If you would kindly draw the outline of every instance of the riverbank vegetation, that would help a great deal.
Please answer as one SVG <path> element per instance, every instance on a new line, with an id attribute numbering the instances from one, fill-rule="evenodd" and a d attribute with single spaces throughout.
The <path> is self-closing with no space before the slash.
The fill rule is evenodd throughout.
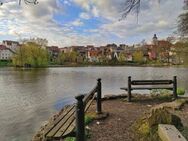
<path id="1" fill-rule="evenodd" d="M 76 46 L 60 48 L 53 46 L 50 47 L 46 45 L 48 41 L 45 39 L 39 40 L 45 42 L 45 46 L 42 46 L 36 43 L 33 43 L 28 40 L 27 43 L 22 44 L 20 48 L 16 52 L 12 59 L 12 64 L 8 63 L 0 63 L 0 66 L 5 66 L 10 65 L 22 67 L 34 67 L 61 66 L 87 66 L 91 65 L 100 66 L 121 66 L 125 65 L 142 66 L 158 66 L 181 65 L 188 66 L 188 55 L 187 57 L 188 49 L 188 38 L 186 38 L 188 31 L 188 13 L 187 11 L 188 7 L 188 3 L 186 0 L 184 6 L 184 12 L 178 16 L 177 30 L 181 38 L 166 37 L 166 39 L 158 40 L 156 33 L 153 39 L 153 43 L 149 44 L 144 41 L 138 44 L 134 44 L 130 46 L 123 44 L 118 46 L 114 43 L 99 47 L 89 46 L 82 48 L 80 48 L 84 46 Z M 130 12 L 135 10 L 139 13 L 140 4 L 142 0 L 130 1 L 128 0 L 124 2 L 126 6 L 123 9 L 122 19 L 126 18 L 126 17 Z M 38 4 L 36 1 L 32 4 Z"/>
<path id="2" fill-rule="evenodd" d="M 0 62 L 0 66 L 5 66 L 26 67 L 35 67 L 33 68 L 42 67 L 59 67 L 68 66 L 72 67 L 83 66 L 160 66 L 158 67 L 165 66 L 170 66 L 174 65 L 179 66 L 187 66 L 188 64 L 188 56 L 186 55 L 188 51 L 188 42 L 186 41 L 180 41 L 174 44 L 174 50 L 171 52 L 175 55 L 171 56 L 163 56 L 164 51 L 162 50 L 157 50 L 158 57 L 155 59 L 150 59 L 140 50 L 133 52 L 131 60 L 127 60 L 128 56 L 125 53 L 121 52 L 118 56 L 113 56 L 110 58 L 104 55 L 100 56 L 100 55 L 95 58 L 94 57 L 91 61 L 87 56 L 87 55 L 82 56 L 78 51 L 64 52 L 60 52 L 55 54 L 51 52 L 44 47 L 38 44 L 33 42 L 29 42 L 22 45 L 16 51 L 11 60 L 13 61 L 2 61 Z"/>
<path id="3" fill-rule="evenodd" d="M 42 48 L 39 44 L 33 43 L 26 43 L 28 44 L 23 44 L 17 51 L 14 56 L 13 55 L 12 62 L 13 66 L 24 67 L 46 67 L 48 64 L 48 54 L 46 50 Z"/>
<path id="4" fill-rule="evenodd" d="M 4 60 L 0 60 L 0 67 L 12 66 L 10 65 L 12 64 L 11 61 Z"/>

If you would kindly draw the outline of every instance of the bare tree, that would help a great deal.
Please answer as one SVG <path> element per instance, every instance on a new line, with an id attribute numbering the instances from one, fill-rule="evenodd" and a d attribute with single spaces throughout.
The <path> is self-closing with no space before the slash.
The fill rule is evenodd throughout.
<path id="1" fill-rule="evenodd" d="M 140 11 L 140 7 L 141 3 L 143 0 L 125 0 L 125 2 L 122 9 L 122 16 L 120 20 L 124 20 L 127 16 L 128 15 L 132 12 L 136 12 L 137 15 L 137 17 Z M 184 10 L 186 11 L 179 16 L 178 25 L 178 33 L 182 36 L 188 36 L 188 0 L 184 0 Z M 157 1 L 160 3 L 160 0 Z"/>
<path id="2" fill-rule="evenodd" d="M 38 0 L 18 0 L 19 5 L 21 5 L 22 1 L 23 2 L 26 4 L 34 4 L 34 5 L 38 4 Z M 4 5 L 2 4 L 7 3 L 12 1 L 14 0 L 0 0 L 0 5 Z"/>
<path id="3" fill-rule="evenodd" d="M 122 16 L 120 20 L 122 20 L 126 18 L 128 14 L 132 11 L 136 11 L 138 17 L 138 15 L 140 10 L 140 6 L 141 0 L 126 0 L 123 6 L 122 12 Z"/>
<path id="4" fill-rule="evenodd" d="M 144 0 L 125 0 L 122 10 L 122 15 L 120 20 L 122 20 L 126 18 L 128 14 L 132 13 L 130 12 L 135 12 L 137 14 L 137 18 L 140 11 L 141 2 Z M 158 1 L 159 4 L 160 2 L 160 0 L 156 0 Z"/>
<path id="5" fill-rule="evenodd" d="M 186 0 L 184 1 L 185 5 L 184 3 L 184 8 L 185 12 L 184 12 L 181 14 L 180 14 L 178 22 L 178 29 L 179 33 L 183 36 L 187 36 L 188 34 L 188 0 Z"/>

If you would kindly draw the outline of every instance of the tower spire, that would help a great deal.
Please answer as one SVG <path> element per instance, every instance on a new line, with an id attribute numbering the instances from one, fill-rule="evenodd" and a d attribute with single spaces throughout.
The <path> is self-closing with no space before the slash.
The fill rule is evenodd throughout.
<path id="1" fill-rule="evenodd" d="M 158 39 L 156 34 L 154 34 L 153 39 L 153 44 L 156 45 L 158 44 Z"/>

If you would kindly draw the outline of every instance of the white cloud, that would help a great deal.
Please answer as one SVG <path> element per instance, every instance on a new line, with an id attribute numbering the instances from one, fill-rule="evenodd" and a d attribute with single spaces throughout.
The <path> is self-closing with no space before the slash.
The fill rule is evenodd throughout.
<path id="1" fill-rule="evenodd" d="M 176 26 L 177 21 L 177 17 L 182 10 L 183 0 L 163 0 L 159 6 L 155 1 L 147 0 L 142 0 L 141 7 L 141 12 L 139 15 L 139 20 L 137 25 L 136 15 L 133 13 L 129 15 L 126 19 L 122 21 L 117 21 L 121 16 L 121 10 L 125 0 L 63 0 L 65 6 L 69 6 L 75 4 L 83 10 L 78 15 L 72 22 L 68 22 L 63 24 L 61 22 L 54 20 L 54 15 L 58 13 L 63 15 L 71 13 L 63 13 L 65 12 L 61 5 L 56 2 L 58 0 L 40 0 L 39 4 L 34 6 L 23 5 L 19 6 L 17 2 L 13 1 L 6 4 L 0 7 L 0 35 L 13 36 L 17 38 L 19 34 L 22 38 L 36 36 L 48 39 L 50 44 L 57 44 L 61 46 L 65 46 L 69 45 L 78 44 L 82 45 L 89 44 L 102 44 L 112 41 L 110 36 L 115 36 L 119 38 L 119 40 L 124 41 L 128 38 L 134 38 L 139 36 L 141 38 L 150 38 L 154 33 L 165 34 L 172 33 Z M 85 25 L 82 20 L 85 19 L 89 20 L 94 17 L 100 18 L 102 24 L 97 28 L 90 29 L 84 30 Z M 84 32 L 75 32 L 74 27 L 82 26 Z"/>
<path id="2" fill-rule="evenodd" d="M 74 2 L 83 8 L 88 11 L 90 10 L 90 0 L 74 0 Z"/>
<path id="3" fill-rule="evenodd" d="M 62 2 L 66 5 L 71 5 L 70 1 L 66 0 L 65 0 Z"/>
<path id="4" fill-rule="evenodd" d="M 97 3 L 99 4 L 100 3 L 104 6 L 110 4 L 110 5 L 114 5 L 113 7 L 109 6 L 111 8 L 105 9 L 104 12 L 101 8 L 100 13 L 104 14 L 103 15 L 99 15 L 109 20 L 110 21 L 102 25 L 98 31 L 98 32 L 102 32 L 108 34 L 112 34 L 116 36 L 122 40 L 122 41 L 127 39 L 128 38 L 134 38 L 139 36 L 139 38 L 147 38 L 145 39 L 152 38 L 152 37 L 154 33 L 157 33 L 160 38 L 164 38 L 162 36 L 170 34 L 175 30 L 176 30 L 177 20 L 178 15 L 179 15 L 182 10 L 183 0 L 179 1 L 173 0 L 166 0 L 161 2 L 160 7 L 157 3 L 147 0 L 142 0 L 141 11 L 139 15 L 138 25 L 137 22 L 136 16 L 134 13 L 129 15 L 128 16 L 125 20 L 118 22 L 119 13 L 117 12 L 119 11 L 118 6 L 117 6 L 111 1 L 106 2 L 105 0 L 104 1 Z M 110 10 L 114 9 L 112 12 Z"/>
<path id="5" fill-rule="evenodd" d="M 169 25 L 167 21 L 161 20 L 159 21 L 158 21 L 157 25 L 159 26 L 157 27 L 163 28 L 161 27 L 165 27 Z"/>
<path id="6" fill-rule="evenodd" d="M 85 12 L 80 13 L 80 16 L 79 17 L 83 19 L 87 19 L 87 20 L 91 18 L 89 14 Z"/>
<path id="7" fill-rule="evenodd" d="M 79 19 L 77 19 L 71 23 L 70 24 L 74 26 L 82 26 L 84 23 Z"/>
<path id="8" fill-rule="evenodd" d="M 94 17 L 99 17 L 99 12 L 97 8 L 95 7 L 92 8 L 92 13 Z"/>

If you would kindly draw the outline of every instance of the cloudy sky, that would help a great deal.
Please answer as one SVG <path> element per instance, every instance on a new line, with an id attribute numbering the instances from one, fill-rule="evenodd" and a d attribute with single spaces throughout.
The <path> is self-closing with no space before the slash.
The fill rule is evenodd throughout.
<path id="1" fill-rule="evenodd" d="M 136 14 L 133 11 L 125 20 L 119 21 L 125 0 L 39 0 L 39 5 L 26 5 L 22 2 L 22 6 L 18 5 L 18 0 L 0 0 L 6 3 L 0 7 L 0 41 L 5 39 L 18 40 L 22 38 L 39 37 L 48 39 L 50 45 L 57 45 L 61 47 L 73 45 L 85 45 L 89 44 L 98 45 L 104 45 L 108 43 L 118 43 L 132 44 L 141 42 L 144 39 L 148 41 L 152 38 L 153 34 L 156 33 L 160 39 L 170 36 L 176 30 L 177 24 L 177 17 L 182 12 L 183 0 L 161 0 L 160 5 L 157 0 L 142 0 L 141 7 L 141 13 L 140 11 L 138 22 Z"/>

